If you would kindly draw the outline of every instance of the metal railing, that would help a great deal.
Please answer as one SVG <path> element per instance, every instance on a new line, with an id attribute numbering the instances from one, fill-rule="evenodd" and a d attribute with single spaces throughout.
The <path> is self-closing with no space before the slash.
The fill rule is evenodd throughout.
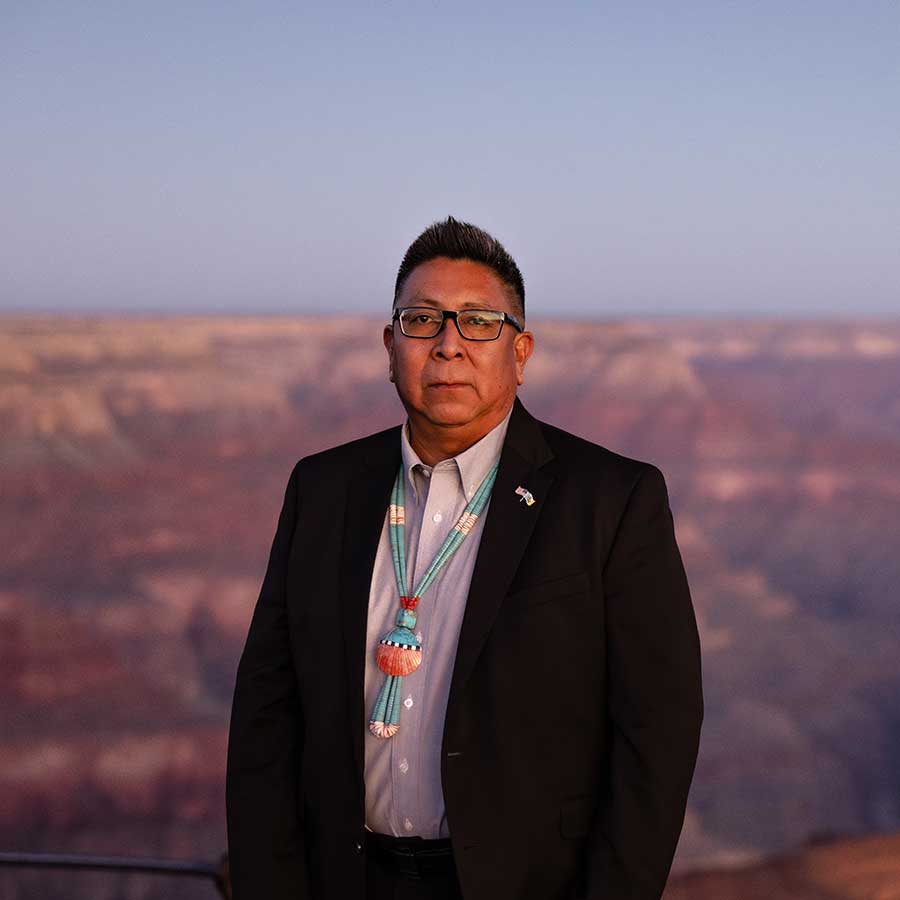
<path id="1" fill-rule="evenodd" d="M 150 858 L 7 851 L 0 851 L 0 867 L 36 868 L 41 869 L 84 869 L 114 872 L 150 874 L 199 878 L 212 882 L 221 897 L 230 900 L 231 894 L 227 855 L 223 855 L 217 863 L 187 860 L 170 860 Z"/>

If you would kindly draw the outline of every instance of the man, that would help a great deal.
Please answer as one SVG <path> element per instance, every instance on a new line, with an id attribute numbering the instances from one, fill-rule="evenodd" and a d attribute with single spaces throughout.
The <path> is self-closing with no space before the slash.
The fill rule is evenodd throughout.
<path id="1" fill-rule="evenodd" d="M 524 286 L 517 266 L 499 242 L 477 227 L 450 218 L 429 228 L 411 245 L 398 272 L 392 321 L 383 331 L 391 378 L 407 412 L 406 424 L 300 460 L 291 472 L 266 573 L 238 672 L 230 732 L 227 783 L 229 849 L 235 900 L 344 900 L 396 898 L 659 900 L 681 829 L 698 747 L 702 710 L 699 644 L 695 620 L 661 471 L 533 419 L 515 397 L 534 343 L 524 324 Z"/>

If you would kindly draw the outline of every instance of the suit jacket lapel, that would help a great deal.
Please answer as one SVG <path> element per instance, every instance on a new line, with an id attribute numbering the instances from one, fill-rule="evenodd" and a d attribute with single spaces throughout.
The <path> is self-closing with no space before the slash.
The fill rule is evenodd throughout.
<path id="1" fill-rule="evenodd" d="M 496 618 L 503 599 L 515 574 L 553 481 L 552 473 L 541 467 L 553 457 L 536 420 L 526 411 L 517 398 L 511 416 L 476 560 L 460 634 L 448 702 L 448 711 L 462 694 L 463 689 Z M 516 491 L 517 486 L 529 490 L 536 502 L 529 506 Z"/>
<path id="2" fill-rule="evenodd" d="M 354 751 L 361 779 L 364 771 L 364 735 L 367 718 L 364 693 L 367 614 L 371 580 L 379 541 L 394 479 L 401 461 L 399 426 L 379 435 L 379 441 L 372 449 L 363 468 L 351 478 L 345 510 L 340 585 L 344 651 L 349 697 L 349 715 Z"/>

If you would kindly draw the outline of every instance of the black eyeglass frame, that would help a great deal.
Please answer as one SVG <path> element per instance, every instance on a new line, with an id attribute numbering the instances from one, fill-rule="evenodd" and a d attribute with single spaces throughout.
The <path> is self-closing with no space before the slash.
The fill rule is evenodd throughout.
<path id="1" fill-rule="evenodd" d="M 428 340 L 438 336 L 445 326 L 447 319 L 452 319 L 461 338 L 468 341 L 479 342 L 487 342 L 497 340 L 501 337 L 503 325 L 509 323 L 520 333 L 525 331 L 524 326 L 512 315 L 500 310 L 473 308 L 468 308 L 456 311 L 440 309 L 435 307 L 416 307 L 412 306 L 394 308 L 391 323 L 399 321 L 402 335 L 410 338 Z M 496 336 L 491 338 L 472 338 L 465 336 L 460 328 L 457 317 L 461 313 L 476 313 L 485 312 L 502 316 L 500 327 Z M 433 313 L 440 313 L 442 317 L 440 325 L 433 335 L 428 336 L 407 334 L 403 327 L 403 323 L 400 317 L 404 311 L 420 309 Z"/>

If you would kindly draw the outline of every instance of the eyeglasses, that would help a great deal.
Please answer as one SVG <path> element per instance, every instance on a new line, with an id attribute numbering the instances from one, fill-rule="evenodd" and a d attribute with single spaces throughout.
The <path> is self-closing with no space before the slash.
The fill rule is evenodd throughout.
<path id="1" fill-rule="evenodd" d="M 406 307 L 394 309 L 391 322 L 399 320 L 401 331 L 405 336 L 415 338 L 433 338 L 441 332 L 447 319 L 453 319 L 461 338 L 473 341 L 492 341 L 500 337 L 504 323 L 509 323 L 519 332 L 523 332 L 524 328 L 514 316 L 502 311 L 483 309 L 467 309 L 456 311 L 427 307 Z"/>

